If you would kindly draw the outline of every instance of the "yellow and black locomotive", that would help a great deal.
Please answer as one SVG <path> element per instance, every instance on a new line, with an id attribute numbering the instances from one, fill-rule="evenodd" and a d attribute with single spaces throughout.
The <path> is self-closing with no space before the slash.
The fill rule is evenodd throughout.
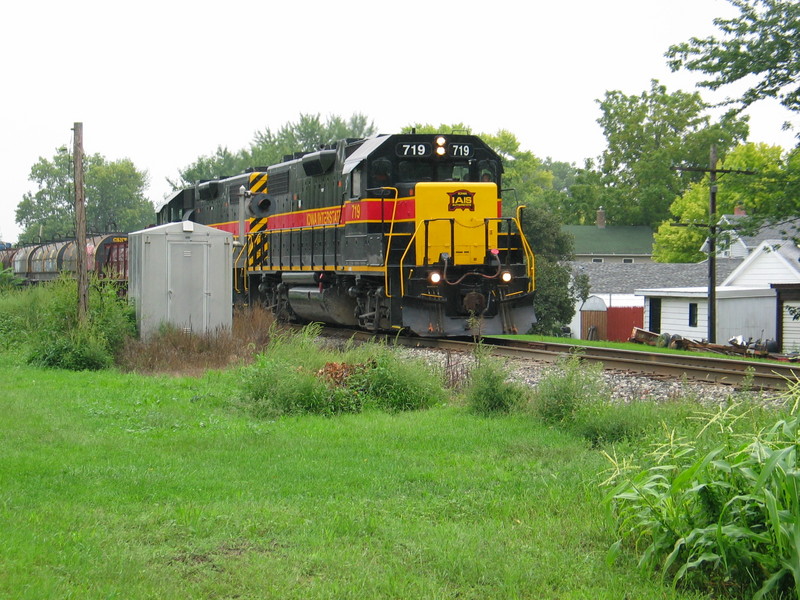
<path id="1" fill-rule="evenodd" d="M 188 219 L 230 231 L 238 237 L 235 280 L 235 292 L 253 302 L 264 302 L 280 317 L 296 320 L 317 321 L 374 330 L 409 330 L 421 336 L 450 336 L 525 333 L 534 322 L 534 256 L 521 230 L 518 217 L 502 217 L 500 196 L 502 168 L 501 158 L 478 137 L 467 135 L 400 134 L 341 141 L 330 147 L 285 158 L 284 162 L 228 178 L 203 182 L 172 195 L 159 210 L 159 223 Z"/>

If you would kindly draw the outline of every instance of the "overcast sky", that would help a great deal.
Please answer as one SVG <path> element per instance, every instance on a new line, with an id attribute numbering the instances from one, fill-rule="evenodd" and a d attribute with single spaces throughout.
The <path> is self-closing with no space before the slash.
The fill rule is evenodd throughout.
<path id="1" fill-rule="evenodd" d="M 2 10 L 4 27 L 0 42 L 2 92 L 2 199 L 0 203 L 0 240 L 15 241 L 19 232 L 13 214 L 24 193 L 36 188 L 27 178 L 38 157 L 52 158 L 59 146 L 73 147 L 72 124 L 83 122 L 85 153 L 101 153 L 108 161 L 129 158 L 151 178 L 147 196 L 155 203 L 170 190 L 165 178 L 222 145 L 233 152 L 249 145 L 255 132 L 297 120 L 301 113 L 347 117 L 359 111 L 371 119 L 381 133 L 391 133 L 410 123 L 465 123 L 477 133 L 508 129 L 535 155 L 578 164 L 601 153 L 606 142 L 596 121 L 600 115 L 597 102 L 608 89 L 640 95 L 654 77 L 673 90 L 694 91 L 695 74 L 670 73 L 663 56 L 670 44 L 715 33 L 712 18 L 737 14 L 726 0 L 601 0 L 541 1 L 405 0 L 401 2 L 334 0 L 190 2 L 141 0 L 127 5 L 97 0 L 46 2 L 13 2 Z M 751 110 L 751 140 L 793 147 L 793 136 L 779 129 L 792 116 L 775 103 Z"/>

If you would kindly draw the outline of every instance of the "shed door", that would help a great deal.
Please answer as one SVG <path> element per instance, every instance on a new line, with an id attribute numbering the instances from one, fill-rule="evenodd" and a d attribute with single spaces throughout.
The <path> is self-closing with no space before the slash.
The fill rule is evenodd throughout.
<path id="1" fill-rule="evenodd" d="M 649 323 L 648 327 L 649 331 L 656 333 L 661 333 L 661 305 L 662 303 L 661 298 L 655 298 L 651 297 L 649 300 Z"/>
<path id="2" fill-rule="evenodd" d="M 178 325 L 186 331 L 205 332 L 208 326 L 207 295 L 207 282 L 208 244 L 195 242 L 173 242 L 169 244 L 167 276 L 168 286 L 168 322 Z"/>

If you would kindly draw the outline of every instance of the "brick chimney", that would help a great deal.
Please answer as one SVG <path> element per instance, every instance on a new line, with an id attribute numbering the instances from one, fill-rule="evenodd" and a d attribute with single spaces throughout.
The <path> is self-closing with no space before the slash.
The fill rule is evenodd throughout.
<path id="1" fill-rule="evenodd" d="M 739 216 L 744 216 L 747 214 L 745 209 L 742 205 L 738 204 L 734 207 L 734 215 Z"/>
<path id="2" fill-rule="evenodd" d="M 606 222 L 605 212 L 602 206 L 597 210 L 596 223 L 597 228 L 605 228 Z"/>

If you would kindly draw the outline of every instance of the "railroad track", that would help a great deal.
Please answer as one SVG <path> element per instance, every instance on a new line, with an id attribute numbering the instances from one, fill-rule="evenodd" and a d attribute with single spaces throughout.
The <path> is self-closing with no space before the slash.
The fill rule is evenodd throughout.
<path id="1" fill-rule="evenodd" d="M 761 359 L 752 360 L 710 357 L 688 354 L 680 354 L 627 350 L 589 346 L 578 346 L 566 343 L 534 342 L 500 338 L 486 338 L 482 344 L 495 356 L 551 362 L 555 362 L 573 353 L 579 353 L 583 360 L 602 363 L 604 369 L 621 371 L 653 377 L 683 379 L 740 387 L 745 384 L 755 390 L 781 390 L 800 377 L 800 364 L 771 362 Z M 465 340 L 443 339 L 380 335 L 359 331 L 334 330 L 339 335 L 363 340 L 379 338 L 405 346 L 434 348 L 465 352 L 472 352 L 475 348 L 474 342 Z"/>

